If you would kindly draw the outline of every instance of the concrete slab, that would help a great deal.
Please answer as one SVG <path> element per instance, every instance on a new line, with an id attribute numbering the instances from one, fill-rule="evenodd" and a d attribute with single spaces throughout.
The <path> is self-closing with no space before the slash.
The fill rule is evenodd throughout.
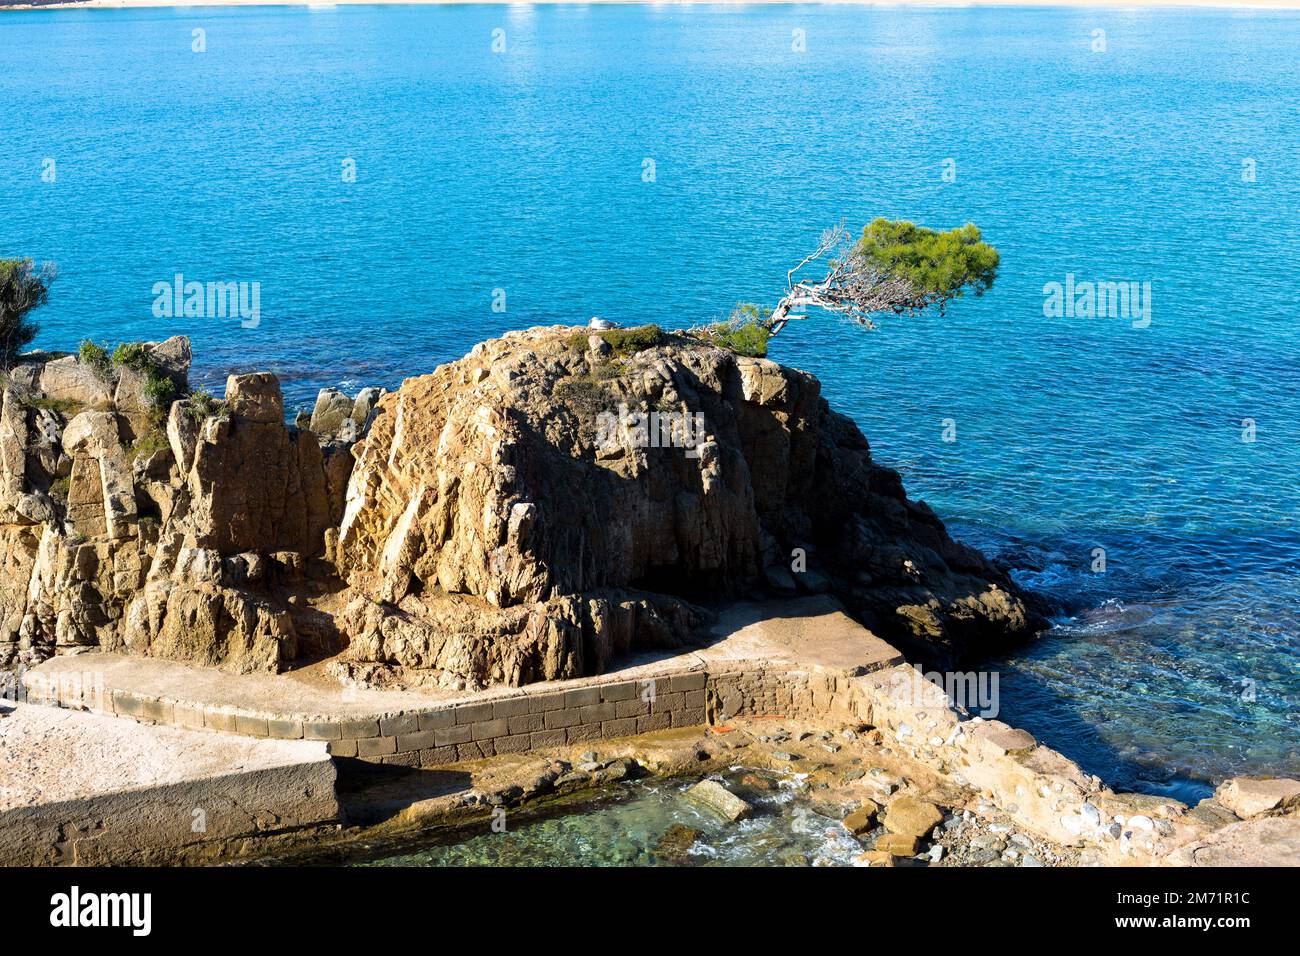
<path id="1" fill-rule="evenodd" d="M 836 600 L 826 595 L 805 598 L 735 604 L 723 611 L 712 631 L 713 643 L 697 652 L 705 662 L 738 661 L 769 662 L 820 668 L 857 675 L 873 672 L 905 662 L 903 656 L 894 648 L 848 616 Z"/>
<path id="2" fill-rule="evenodd" d="M 311 720 L 366 717 L 429 707 L 466 698 L 464 691 L 407 691 L 348 688 L 322 672 L 321 665 L 275 674 L 258 673 L 236 674 L 159 659 L 107 653 L 89 653 L 53 658 L 25 672 L 22 681 L 34 699 L 49 698 L 70 701 L 69 690 L 82 689 L 88 709 L 112 712 L 105 695 L 120 691 L 182 705 L 195 705 L 211 709 L 229 708 L 233 712 L 272 714 L 288 719 Z"/>
<path id="3" fill-rule="evenodd" d="M 329 823 L 338 819 L 334 767 L 322 742 L 262 740 L 196 732 L 175 727 L 149 726 L 104 716 L 25 704 L 0 706 L 0 865 L 67 863 L 90 865 L 173 861 L 177 850 Z"/>
<path id="4" fill-rule="evenodd" d="M 701 647 L 636 654 L 615 662 L 605 674 L 575 680 L 540 682 L 520 688 L 497 687 L 479 691 L 434 690 L 402 691 L 344 687 L 323 673 L 321 664 L 280 674 L 234 674 L 159 659 L 100 653 L 53 658 L 27 671 L 22 680 L 33 700 L 49 700 L 96 711 L 184 725 L 184 712 L 229 711 L 231 726 L 215 728 L 261 736 L 278 734 L 251 721 L 264 720 L 297 723 L 382 719 L 386 716 L 606 685 L 613 681 L 643 681 L 723 663 L 775 664 L 862 674 L 903 662 L 900 652 L 851 619 L 832 597 L 817 597 L 737 604 L 724 609 Z M 128 697 L 128 707 L 114 706 L 113 694 Z M 141 713 L 130 712 L 130 703 L 147 702 Z M 239 725 L 236 714 L 250 719 L 245 728 Z"/>

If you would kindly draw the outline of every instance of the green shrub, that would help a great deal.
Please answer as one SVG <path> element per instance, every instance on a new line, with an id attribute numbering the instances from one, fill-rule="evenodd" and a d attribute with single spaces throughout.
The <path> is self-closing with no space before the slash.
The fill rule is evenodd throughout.
<path id="1" fill-rule="evenodd" d="M 613 350 L 619 356 L 627 356 L 662 344 L 665 337 L 659 325 L 651 324 L 634 328 L 606 330 L 597 333 Z"/>
<path id="2" fill-rule="evenodd" d="M 769 323 L 772 310 L 747 303 L 738 303 L 730 319 L 692 330 L 694 335 L 716 346 L 727 349 L 737 355 L 759 358 L 766 357 L 771 333 Z"/>
<path id="3" fill-rule="evenodd" d="M 770 333 L 767 328 L 757 323 L 752 322 L 736 326 L 729 323 L 720 323 L 712 327 L 708 339 L 714 344 L 741 356 L 763 358 L 767 356 Z"/>
<path id="4" fill-rule="evenodd" d="M 80 343 L 79 354 L 80 362 L 90 368 L 102 377 L 107 379 L 112 373 L 112 362 L 106 347 L 87 339 Z"/>
<path id="5" fill-rule="evenodd" d="M 113 351 L 111 360 L 113 366 L 129 369 L 141 375 L 144 379 L 144 394 L 156 411 L 164 412 L 176 398 L 176 384 L 171 378 L 152 357 L 142 343 L 120 343 Z"/>
<path id="6" fill-rule="evenodd" d="M 146 396 L 156 409 L 168 409 L 176 397 L 176 384 L 169 376 L 158 373 L 154 368 L 145 372 L 145 382 L 144 391 Z"/>
<path id="7" fill-rule="evenodd" d="M 569 348 L 580 351 L 586 351 L 589 346 L 589 337 L 594 334 L 598 336 L 609 345 L 615 354 L 625 357 L 661 344 L 665 341 L 666 335 L 658 325 L 653 324 L 629 329 L 617 329 L 597 331 L 593 330 L 572 334 L 565 342 Z"/>
<path id="8" fill-rule="evenodd" d="M 154 428 L 140 436 L 131 444 L 128 450 L 128 456 L 131 461 L 141 458 L 147 458 L 160 451 L 170 446 L 165 433 L 159 428 Z"/>
<path id="9" fill-rule="evenodd" d="M 763 358 L 767 355 L 770 333 L 767 328 L 757 323 L 751 322 L 740 326 L 728 329 L 718 338 L 719 344 L 738 355 L 759 358 Z"/>
<path id="10" fill-rule="evenodd" d="M 127 368 L 142 373 L 153 364 L 143 344 L 136 342 L 129 343 L 125 342 L 118 344 L 112 353 L 111 361 L 114 366 Z"/>
<path id="11" fill-rule="evenodd" d="M 185 411 L 197 422 L 201 422 L 205 419 L 221 412 L 224 407 L 224 402 L 216 398 L 206 389 L 201 387 L 192 391 L 186 400 Z"/>
<path id="12" fill-rule="evenodd" d="M 51 482 L 49 490 L 50 495 L 59 501 L 66 502 L 68 496 L 70 485 L 70 479 L 67 477 L 60 477 Z"/>
<path id="13" fill-rule="evenodd" d="M 82 403 L 74 399 L 60 399 L 45 397 L 35 398 L 30 403 L 30 407 L 52 411 L 65 418 L 70 418 L 76 415 L 83 407 Z"/>

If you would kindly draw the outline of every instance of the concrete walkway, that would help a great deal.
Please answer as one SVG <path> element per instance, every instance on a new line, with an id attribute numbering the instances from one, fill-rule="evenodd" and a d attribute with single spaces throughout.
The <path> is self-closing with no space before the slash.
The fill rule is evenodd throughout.
<path id="1" fill-rule="evenodd" d="M 700 646 L 629 657 L 605 675 L 480 691 L 384 691 L 344 687 L 324 674 L 321 664 L 283 674 L 234 675 L 162 660 L 110 654 L 84 654 L 51 659 L 22 675 L 28 699 L 0 724 L 0 854 L 0 863 L 125 862 L 177 859 L 186 848 L 326 823 L 339 817 L 332 755 L 406 767 L 439 767 L 486 758 L 699 726 L 744 713 L 825 715 L 840 682 L 900 664 L 898 652 L 850 619 L 831 598 L 814 598 L 733 606 L 724 613 Z"/>
<path id="2" fill-rule="evenodd" d="M 778 670 L 814 671 L 846 676 L 861 675 L 903 662 L 900 653 L 849 618 L 832 598 L 816 597 L 733 606 L 724 613 L 701 647 L 628 657 L 604 675 L 477 691 L 386 691 L 343 687 L 320 672 L 319 666 L 282 674 L 233 675 L 162 660 L 109 654 L 88 654 L 51 659 L 23 675 L 29 699 L 160 724 L 260 737 L 327 741 L 330 754 L 412 766 L 434 766 L 533 749 L 705 724 L 709 716 L 710 682 L 723 681 L 717 696 L 730 700 L 746 690 L 741 674 Z"/>
<path id="3" fill-rule="evenodd" d="M 323 743 L 264 741 L 164 727 L 144 726 L 109 717 L 25 704 L 0 705 L 0 865 L 125 863 L 172 859 L 182 848 L 286 831 L 338 820 L 338 805 L 334 794 L 335 770 Z"/>

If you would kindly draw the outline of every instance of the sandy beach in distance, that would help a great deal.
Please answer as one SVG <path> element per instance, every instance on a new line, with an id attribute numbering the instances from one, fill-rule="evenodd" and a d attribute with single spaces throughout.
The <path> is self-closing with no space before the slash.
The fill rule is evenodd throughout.
<path id="1" fill-rule="evenodd" d="M 810 0 L 815 3 L 891 7 L 907 6 L 930 7 L 961 7 L 984 6 L 1015 7 L 1080 7 L 1130 9 L 1194 7 L 1203 8 L 1232 8 L 1289 10 L 1300 9 L 1300 0 Z M 286 5 L 320 7 L 360 4 L 485 4 L 514 5 L 549 4 L 588 5 L 618 3 L 643 3 L 647 0 L 527 0 L 523 3 L 504 3 L 500 0 L 87 0 L 83 2 L 38 4 L 11 4 L 0 0 L 0 9 L 110 8 Z M 765 5 L 775 3 L 798 3 L 802 0 L 658 0 L 653 6 L 722 4 L 733 5 Z"/>

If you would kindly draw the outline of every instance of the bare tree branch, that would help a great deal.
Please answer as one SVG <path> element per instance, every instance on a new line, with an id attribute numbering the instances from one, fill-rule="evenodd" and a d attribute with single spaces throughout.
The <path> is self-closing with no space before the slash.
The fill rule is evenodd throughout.
<path id="1" fill-rule="evenodd" d="M 929 304 L 929 299 L 906 278 L 883 273 L 858 252 L 852 236 L 842 221 L 823 232 L 816 247 L 787 273 L 787 291 L 774 310 L 770 321 L 771 333 L 776 334 L 787 322 L 791 311 L 797 308 L 816 307 L 839 314 L 868 329 L 875 328 L 870 315 L 886 312 L 898 314 L 917 312 Z M 818 280 L 796 280 L 796 274 L 815 263 L 822 263 L 826 273 Z"/>

